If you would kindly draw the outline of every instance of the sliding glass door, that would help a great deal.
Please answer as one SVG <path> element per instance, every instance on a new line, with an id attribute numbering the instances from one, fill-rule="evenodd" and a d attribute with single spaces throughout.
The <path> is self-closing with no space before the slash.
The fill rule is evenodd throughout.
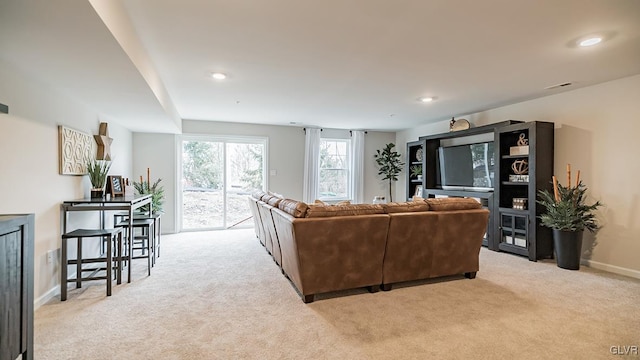
<path id="1" fill-rule="evenodd" d="M 182 143 L 181 189 L 182 207 L 181 225 L 182 230 L 206 230 L 253 226 L 253 221 L 246 197 L 253 191 L 266 189 L 266 139 L 252 138 L 184 137 Z"/>

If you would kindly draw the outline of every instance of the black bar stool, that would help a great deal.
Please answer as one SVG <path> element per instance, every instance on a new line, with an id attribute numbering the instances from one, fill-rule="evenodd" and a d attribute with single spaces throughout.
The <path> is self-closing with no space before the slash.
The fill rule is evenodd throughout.
<path id="1" fill-rule="evenodd" d="M 82 281 L 99 280 L 106 280 L 107 284 L 106 296 L 111 296 L 112 288 L 113 268 L 116 267 L 116 274 L 117 284 L 121 284 L 122 254 L 122 231 L 119 227 L 112 229 L 79 229 L 66 233 L 62 235 L 61 258 L 61 301 L 66 301 L 67 297 L 67 282 L 76 282 L 76 288 L 82 288 Z M 84 239 L 97 239 L 101 242 L 106 242 L 106 251 L 98 257 L 90 258 L 83 258 L 82 253 L 83 243 Z M 76 259 L 68 259 L 68 254 L 67 243 L 69 238 L 77 238 L 77 255 Z M 76 265 L 76 271 L 75 278 L 68 279 L 68 265 Z M 87 267 L 82 264 L 95 264 L 104 263 L 104 267 L 100 266 L 96 267 Z M 102 271 L 106 271 L 106 276 L 95 276 Z M 114 258 L 113 243 L 116 242 L 116 255 Z M 82 275 L 88 272 L 87 276 Z"/>
<path id="2" fill-rule="evenodd" d="M 155 231 L 153 238 L 154 242 L 151 246 L 155 249 L 153 252 L 154 256 L 152 260 L 152 266 L 155 265 L 155 260 L 160 257 L 161 230 L 161 222 L 162 212 L 155 212 L 151 215 L 147 212 L 134 212 L 134 219 L 153 219 L 154 221 L 153 228 Z M 128 220 L 129 216 L 129 212 L 118 212 L 113 215 L 114 217 L 114 224 L 118 224 L 120 221 L 124 221 Z"/>
<path id="3" fill-rule="evenodd" d="M 155 236 L 154 223 L 154 219 L 148 218 L 144 218 L 136 219 L 134 215 L 132 226 L 133 235 L 128 233 L 129 226 L 129 220 L 125 220 L 118 223 L 116 226 L 123 229 L 125 233 L 126 245 L 125 249 L 128 255 L 131 251 L 131 259 L 137 259 L 146 258 L 148 261 L 148 275 L 151 275 L 151 270 L 155 249 L 154 240 Z M 141 229 L 139 236 L 135 234 L 136 229 Z M 140 254 L 136 256 L 133 252 L 140 249 Z"/>

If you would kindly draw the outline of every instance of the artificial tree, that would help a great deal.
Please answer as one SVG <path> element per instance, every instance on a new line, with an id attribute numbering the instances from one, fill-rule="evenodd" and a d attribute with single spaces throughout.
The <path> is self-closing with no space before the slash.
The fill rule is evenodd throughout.
<path id="1" fill-rule="evenodd" d="M 401 161 L 401 154 L 394 150 L 395 144 L 393 143 L 388 143 L 381 151 L 379 148 L 374 156 L 376 162 L 379 167 L 378 175 L 383 175 L 382 180 L 388 180 L 389 192 L 389 197 L 390 201 L 393 201 L 392 196 L 392 183 L 398 180 L 398 176 L 401 172 L 405 163 Z"/>

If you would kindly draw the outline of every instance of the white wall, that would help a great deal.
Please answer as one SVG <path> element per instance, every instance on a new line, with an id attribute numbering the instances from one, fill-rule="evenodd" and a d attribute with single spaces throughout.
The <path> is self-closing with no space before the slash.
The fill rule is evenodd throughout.
<path id="1" fill-rule="evenodd" d="M 207 121 L 183 120 L 183 134 L 193 135 L 251 136 L 268 138 L 268 170 L 276 170 L 277 175 L 268 175 L 268 187 L 270 191 L 280 193 L 289 198 L 302 199 L 302 186 L 304 158 L 304 131 L 301 127 L 245 124 Z M 133 165 L 135 178 L 145 174 L 147 166 L 151 168 L 152 178 L 162 178 L 165 189 L 166 200 L 162 226 L 163 232 L 175 232 L 177 211 L 176 194 L 177 178 L 176 160 L 177 152 L 176 148 L 179 136 L 163 134 L 135 133 L 133 137 Z M 395 133 L 369 131 L 365 138 L 365 152 L 368 157 L 365 161 L 365 180 L 364 193 L 365 201 L 369 201 L 376 195 L 383 195 L 387 193 L 386 184 L 380 181 L 373 155 L 376 149 L 381 149 L 387 143 L 395 141 Z M 334 137 L 348 134 L 348 130 L 331 130 Z"/>
<path id="2" fill-rule="evenodd" d="M 640 74 L 606 83 L 469 115 L 464 117 L 476 126 L 512 119 L 526 121 L 550 121 L 555 123 L 555 172 L 561 180 L 565 178 L 566 164 L 570 163 L 574 171 L 581 170 L 581 178 L 588 188 L 591 201 L 599 200 L 606 205 L 597 213 L 603 226 L 596 236 L 586 233 L 583 245 L 583 256 L 592 266 L 636 277 L 640 277 L 640 209 L 640 188 L 637 180 L 640 176 L 640 166 L 635 158 L 640 152 L 640 142 L 636 140 L 640 129 Z M 400 145 L 422 136 L 448 131 L 448 120 L 437 123 L 399 132 L 396 139 Z M 404 186 L 398 189 L 398 194 L 404 194 Z"/>
<path id="3" fill-rule="evenodd" d="M 176 135 L 169 134 L 133 133 L 133 174 L 132 181 L 140 181 L 140 175 L 146 181 L 148 168 L 150 173 L 151 183 L 155 182 L 158 178 L 162 179 L 159 185 L 163 186 L 165 193 L 165 200 L 163 206 L 164 213 L 161 220 L 161 231 L 164 233 L 172 233 L 176 232 L 175 226 L 176 206 L 176 198 L 175 194 L 176 184 Z"/>
<path id="4" fill-rule="evenodd" d="M 101 118 L 92 110 L 24 74 L 9 64 L 0 61 L 0 102 L 9 106 L 9 114 L 0 114 L 0 190 L 0 214 L 21 213 L 35 213 L 35 267 L 34 294 L 37 307 L 59 290 L 59 263 L 46 264 L 46 255 L 48 251 L 59 249 L 61 241 L 61 220 L 60 205 L 62 201 L 81 198 L 89 195 L 90 183 L 87 176 L 58 175 L 58 125 L 64 125 L 89 134 L 97 134 Z M 111 173 L 127 175 L 131 172 L 131 134 L 123 128 L 110 124 L 110 135 L 113 139 L 112 154 L 115 159 Z M 73 227 L 93 226 L 98 217 L 85 214 L 74 214 L 70 220 Z"/>

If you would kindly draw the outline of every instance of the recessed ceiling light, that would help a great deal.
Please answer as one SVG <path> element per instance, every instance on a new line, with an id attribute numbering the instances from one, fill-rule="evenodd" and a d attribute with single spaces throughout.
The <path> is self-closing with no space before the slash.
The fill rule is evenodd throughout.
<path id="1" fill-rule="evenodd" d="M 223 73 L 219 73 L 215 72 L 217 73 L 212 73 L 211 76 L 215 79 L 219 80 L 223 80 L 226 79 L 227 76 Z"/>
<path id="2" fill-rule="evenodd" d="M 579 41 L 578 45 L 582 47 L 586 47 L 595 45 L 599 43 L 603 40 L 602 37 L 596 36 L 593 36 L 589 37 L 580 41 Z"/>
<path id="3" fill-rule="evenodd" d="M 433 101 L 435 99 L 432 97 L 423 97 L 418 100 L 424 103 L 428 103 Z"/>

